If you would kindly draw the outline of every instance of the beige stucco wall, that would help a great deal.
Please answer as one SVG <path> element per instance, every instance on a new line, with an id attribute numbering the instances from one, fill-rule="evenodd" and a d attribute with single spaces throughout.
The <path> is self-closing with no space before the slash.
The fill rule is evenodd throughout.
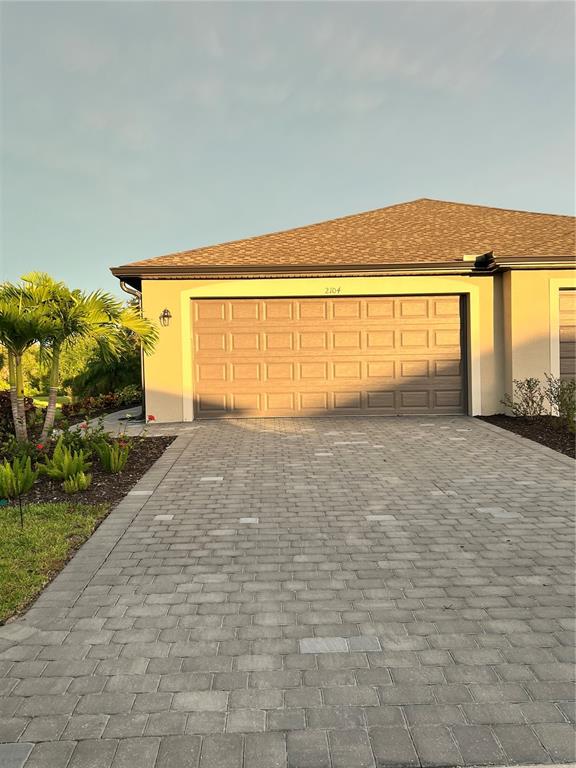
<path id="1" fill-rule="evenodd" d="M 504 316 L 504 332 L 505 352 L 504 383 L 506 392 L 512 392 L 513 379 L 521 380 L 530 377 L 543 378 L 545 373 L 559 374 L 559 292 L 561 288 L 576 288 L 576 277 L 574 270 L 514 270 L 503 274 L 502 297 L 502 304 Z"/>
<path id="2" fill-rule="evenodd" d="M 512 378 L 541 377 L 545 371 L 557 372 L 558 347 L 557 334 L 558 320 L 557 295 L 561 287 L 576 286 L 574 273 L 569 270 L 508 271 L 504 275 L 464 277 L 379 277 L 210 280 L 152 280 L 143 282 L 143 308 L 146 315 L 155 321 L 165 307 L 173 314 L 170 326 L 160 328 L 160 339 L 154 355 L 145 358 L 145 373 L 147 397 L 147 413 L 155 416 L 159 422 L 192 420 L 192 389 L 191 298 L 227 297 L 328 296 L 331 289 L 340 289 L 339 295 L 393 295 L 457 293 L 468 296 L 469 412 L 474 415 L 495 413 L 503 410 L 500 401 L 505 391 L 511 391 Z"/>
<path id="3" fill-rule="evenodd" d="M 495 281 L 490 277 L 378 277 L 211 280 L 204 281 L 184 280 L 156 280 L 142 281 L 143 307 L 146 316 L 156 320 L 165 307 L 173 314 L 170 326 L 160 328 L 160 339 L 154 354 L 145 358 L 145 373 L 147 400 L 147 413 L 155 416 L 159 422 L 192 420 L 192 372 L 191 315 L 190 306 L 192 298 L 228 297 L 320 296 L 329 295 L 331 289 L 340 289 L 340 295 L 464 294 L 468 296 L 469 404 L 471 413 L 489 413 L 497 411 L 504 384 L 502 340 L 503 335 L 501 314 L 494 312 L 495 300 L 494 295 Z M 496 302 L 501 301 L 501 291 L 497 291 Z"/>

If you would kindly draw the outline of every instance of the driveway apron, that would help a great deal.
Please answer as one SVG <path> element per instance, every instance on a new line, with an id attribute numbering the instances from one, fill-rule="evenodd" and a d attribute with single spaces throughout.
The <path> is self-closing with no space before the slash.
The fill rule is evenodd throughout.
<path id="1" fill-rule="evenodd" d="M 6 768 L 343 768 L 560 763 L 574 761 L 573 553 L 574 463 L 567 457 L 465 417 L 344 418 L 231 420 L 153 429 L 180 433 L 177 439 L 22 619 L 0 628 L 0 765 Z"/>

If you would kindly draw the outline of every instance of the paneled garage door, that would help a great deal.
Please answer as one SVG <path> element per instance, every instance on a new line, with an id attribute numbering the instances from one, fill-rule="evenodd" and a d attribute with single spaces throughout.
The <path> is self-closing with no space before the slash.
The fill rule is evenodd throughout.
<path id="1" fill-rule="evenodd" d="M 286 299 L 220 299 L 192 301 L 193 327 L 194 417 L 254 417 L 297 416 L 360 413 L 409 414 L 426 413 L 451 414 L 464 412 L 465 408 L 461 323 L 461 298 L 457 296 L 414 296 L 410 297 L 366 297 Z"/>
<path id="2" fill-rule="evenodd" d="M 560 290 L 560 375 L 562 379 L 572 379 L 576 378 L 576 290 Z"/>

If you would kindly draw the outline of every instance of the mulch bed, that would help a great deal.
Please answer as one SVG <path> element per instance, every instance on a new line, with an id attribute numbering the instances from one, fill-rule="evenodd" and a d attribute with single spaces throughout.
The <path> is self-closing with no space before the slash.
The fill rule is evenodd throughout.
<path id="1" fill-rule="evenodd" d="M 99 504 L 104 503 L 113 506 L 119 502 L 163 453 L 168 446 L 175 440 L 175 436 L 158 436 L 156 437 L 140 437 L 134 438 L 133 447 L 130 453 L 125 469 L 119 474 L 106 473 L 100 466 L 97 457 L 92 457 L 93 465 L 88 471 L 92 474 L 92 483 L 86 491 L 82 491 L 72 494 L 67 494 L 61 489 L 61 482 L 42 476 L 29 493 L 22 497 L 23 503 L 72 502 L 84 504 Z"/>
<path id="2" fill-rule="evenodd" d="M 573 458 L 576 458 L 576 437 L 559 418 L 554 416 L 524 417 L 513 417 L 502 414 L 477 417 L 484 421 L 505 429 L 532 440 Z"/>

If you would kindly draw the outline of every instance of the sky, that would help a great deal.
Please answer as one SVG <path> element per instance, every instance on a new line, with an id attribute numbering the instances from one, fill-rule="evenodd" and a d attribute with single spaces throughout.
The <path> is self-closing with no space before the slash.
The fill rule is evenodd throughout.
<path id="1" fill-rule="evenodd" d="M 44 270 L 78 288 L 120 291 L 108 267 L 145 258 L 302 225 L 423 197 L 555 213 L 574 214 L 574 5 L 569 2 L 478 1 L 324 2 L 26 2 L 2 2 L 1 120 L 2 158 L 0 182 L 1 278 L 12 280 L 30 270 Z"/>

